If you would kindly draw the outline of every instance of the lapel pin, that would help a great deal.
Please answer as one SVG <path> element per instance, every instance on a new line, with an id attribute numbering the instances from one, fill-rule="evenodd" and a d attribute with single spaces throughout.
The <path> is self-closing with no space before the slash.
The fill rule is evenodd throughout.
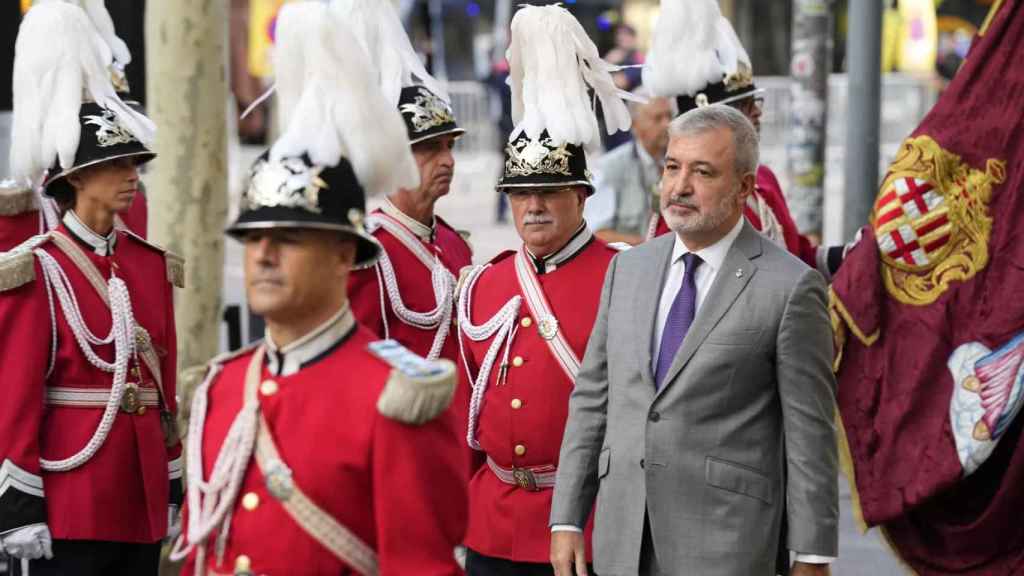
<path id="1" fill-rule="evenodd" d="M 736 270 L 735 276 L 738 278 L 742 278 L 743 276 L 743 272 L 742 268 Z"/>

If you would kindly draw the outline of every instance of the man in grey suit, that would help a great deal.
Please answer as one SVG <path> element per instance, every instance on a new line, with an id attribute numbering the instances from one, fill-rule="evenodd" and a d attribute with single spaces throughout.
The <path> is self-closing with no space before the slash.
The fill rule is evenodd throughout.
<path id="1" fill-rule="evenodd" d="M 665 235 L 615 256 L 606 275 L 599 312 L 571 398 L 552 507 L 552 563 L 558 576 L 586 575 L 581 537 L 575 529 L 585 523 L 595 502 L 594 570 L 601 575 L 774 576 L 780 543 L 796 554 L 792 575 L 823 575 L 837 553 L 837 497 L 834 380 L 831 370 L 832 344 L 824 281 L 820 274 L 754 231 L 741 215 L 744 203 L 754 187 L 759 147 L 754 126 L 739 112 L 721 104 L 689 111 L 672 122 L 660 194 L 661 210 L 675 234 Z"/>

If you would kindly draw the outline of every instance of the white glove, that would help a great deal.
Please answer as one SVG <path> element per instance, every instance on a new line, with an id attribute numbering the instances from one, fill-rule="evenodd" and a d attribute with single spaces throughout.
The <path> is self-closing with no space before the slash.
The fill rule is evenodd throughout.
<path id="1" fill-rule="evenodd" d="M 168 506 L 168 526 L 167 535 L 164 540 L 168 542 L 175 540 L 181 534 L 181 517 L 178 506 L 172 504 Z"/>
<path id="2" fill-rule="evenodd" d="M 33 524 L 13 531 L 2 538 L 3 550 L 10 556 L 21 559 L 35 560 L 44 557 L 48 559 L 53 559 L 52 546 L 52 537 L 47 524 Z"/>
<path id="3" fill-rule="evenodd" d="M 845 245 L 843 251 L 842 255 L 844 259 L 847 255 L 861 240 L 863 236 L 864 231 L 867 226 L 863 226 L 857 231 L 853 240 Z"/>

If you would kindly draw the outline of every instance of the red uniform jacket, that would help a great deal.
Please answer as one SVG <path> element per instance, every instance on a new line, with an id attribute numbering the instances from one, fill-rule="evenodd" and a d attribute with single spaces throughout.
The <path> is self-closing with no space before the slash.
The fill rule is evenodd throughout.
<path id="1" fill-rule="evenodd" d="M 53 374 L 46 376 L 51 356 L 51 310 L 39 258 L 34 263 L 35 279 L 0 294 L 0 347 L 4 352 L 4 388 L 0 410 L 0 460 L 3 464 L 0 481 L 0 533 L 36 522 L 47 522 L 54 538 L 131 542 L 156 542 L 166 535 L 170 492 L 168 463 L 180 457 L 180 445 L 166 448 L 159 409 L 154 406 L 141 415 L 118 412 L 106 442 L 93 458 L 80 467 L 66 472 L 42 472 L 39 459 L 66 459 L 85 447 L 96 429 L 104 408 L 44 405 L 47 386 L 110 389 L 114 376 L 91 365 L 80 349 L 55 294 L 56 352 Z M 175 412 L 176 343 L 172 291 L 164 252 L 128 233 L 120 231 L 112 256 L 99 256 L 84 244 L 78 244 L 106 279 L 114 266 L 127 286 L 136 323 L 147 330 L 160 356 L 165 398 L 171 411 Z M 55 258 L 67 276 L 88 330 L 102 338 L 111 331 L 111 312 L 84 275 L 61 250 L 49 242 L 41 248 Z M 114 344 L 94 347 L 105 361 L 114 361 Z M 155 387 L 155 379 L 140 361 L 143 386 Z M 180 503 L 180 480 L 175 480 L 176 498 Z M 69 234 L 63 224 L 51 234 Z M 44 496 L 39 496 L 37 480 L 41 477 Z"/>
<path id="2" fill-rule="evenodd" d="M 508 371 L 504 384 L 497 385 L 499 369 L 497 362 L 490 374 L 476 431 L 476 438 L 486 454 L 503 468 L 557 465 L 573 385 L 538 332 L 538 325 L 524 299 L 517 320 L 517 331 L 510 350 Z M 521 562 L 548 563 L 550 554 L 550 529 L 548 523 L 553 490 L 528 491 L 501 481 L 487 465 L 478 468 L 470 484 L 470 513 L 466 546 L 483 555 Z M 578 358 L 582 359 L 597 312 L 606 270 L 616 251 L 595 237 L 586 247 L 552 271 L 537 276 L 562 332 Z M 496 257 L 473 286 L 471 320 L 478 325 L 493 317 L 510 299 L 521 293 L 515 269 L 515 252 L 507 251 Z M 461 333 L 470 382 L 476 379 L 478 369 L 493 338 L 477 343 Z M 589 559 L 591 521 L 585 531 Z M 516 445 L 526 449 L 521 456 L 516 454 Z"/>
<path id="3" fill-rule="evenodd" d="M 465 529 L 465 494 L 461 451 L 449 427 L 440 419 L 415 427 L 382 416 L 375 407 L 392 368 L 366 351 L 374 336 L 358 324 L 333 351 L 289 376 L 274 376 L 264 367 L 262 379 L 272 379 L 279 385 L 273 394 L 258 393 L 260 405 L 283 461 L 292 469 L 294 483 L 320 507 L 376 551 L 381 576 L 461 574 L 452 554 Z M 206 542 L 208 567 L 219 573 L 231 573 L 240 555 L 249 557 L 252 573 L 266 576 L 333 575 L 357 574 L 304 531 L 269 492 L 255 459 L 251 458 L 235 503 L 223 564 L 216 567 L 215 534 Z M 204 478 L 208 478 L 227 432 L 242 404 L 246 371 L 254 351 L 249 351 L 227 361 L 211 386 L 203 440 Z M 195 572 L 195 550 L 187 560 L 183 574 L 187 576 Z"/>
<path id="4" fill-rule="evenodd" d="M 811 243 L 808 238 L 800 233 L 793 220 L 781 188 L 774 173 L 766 165 L 760 165 L 757 172 L 756 183 L 756 194 L 765 202 L 781 229 L 786 249 L 812 268 L 818 269 L 817 254 L 816 246 Z M 747 205 L 744 209 L 744 215 L 754 228 L 759 231 L 764 231 L 764 224 L 758 214 Z M 659 216 L 653 237 L 657 237 L 670 231 L 663 217 Z"/>
<path id="5" fill-rule="evenodd" d="M 387 335 L 420 356 L 427 356 L 435 338 L 436 330 L 424 330 L 407 324 L 396 317 L 382 284 L 378 279 L 378 265 L 372 268 L 356 271 L 350 276 L 348 291 L 353 312 L 357 320 L 378 338 L 385 338 L 385 321 L 387 325 Z M 394 236 L 381 227 L 373 234 L 383 247 L 392 263 L 402 299 L 408 309 L 420 312 L 433 310 L 436 306 L 430 271 Z M 436 255 L 457 280 L 462 268 L 472 264 L 472 251 L 467 242 L 445 221 L 437 216 L 433 243 L 421 242 L 432 254 Z M 469 403 L 470 388 L 460 384 L 450 409 L 454 414 L 456 426 L 464 431 Z M 439 356 L 459 364 L 459 354 L 456 336 L 455 314 L 453 309 L 450 331 Z M 385 309 L 382 315 L 381 301 L 383 297 Z"/>

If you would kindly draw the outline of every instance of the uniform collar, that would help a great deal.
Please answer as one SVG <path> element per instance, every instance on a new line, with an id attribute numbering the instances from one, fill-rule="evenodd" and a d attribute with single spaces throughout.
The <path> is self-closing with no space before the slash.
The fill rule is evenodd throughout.
<path id="1" fill-rule="evenodd" d="M 91 229 L 79 219 L 73 210 L 67 210 L 63 217 L 63 223 L 67 229 L 75 239 L 91 248 L 93 252 L 100 256 L 109 256 L 113 254 L 117 240 L 117 232 L 116 227 L 112 227 L 111 231 L 108 235 L 104 236 L 97 233 Z"/>
<path id="2" fill-rule="evenodd" d="M 544 257 L 536 257 L 526 247 L 526 251 L 538 275 L 552 272 L 556 269 L 570 260 L 585 248 L 593 240 L 593 233 L 584 221 L 566 244 L 560 249 Z"/>
<path id="3" fill-rule="evenodd" d="M 286 346 L 279 348 L 274 343 L 268 329 L 265 334 L 266 357 L 269 371 L 276 376 L 291 376 L 301 369 L 321 359 L 343 342 L 354 331 L 355 321 L 349 304 L 347 301 L 340 310 L 328 320 L 304 336 Z"/>
<path id="4" fill-rule="evenodd" d="M 413 218 L 407 215 L 399 209 L 386 197 L 380 209 L 386 214 L 397 220 L 417 236 L 421 240 L 426 243 L 433 243 L 436 227 L 436 217 L 433 217 L 431 226 L 427 226 Z"/>
<path id="5" fill-rule="evenodd" d="M 697 255 L 705 265 L 709 266 L 712 271 L 716 271 L 720 269 L 727 256 L 730 249 L 742 230 L 745 220 L 744 216 L 741 216 L 735 226 L 722 238 L 715 243 L 693 253 Z M 683 255 L 692 251 L 687 248 L 677 233 L 672 254 L 672 263 L 678 262 Z"/>

